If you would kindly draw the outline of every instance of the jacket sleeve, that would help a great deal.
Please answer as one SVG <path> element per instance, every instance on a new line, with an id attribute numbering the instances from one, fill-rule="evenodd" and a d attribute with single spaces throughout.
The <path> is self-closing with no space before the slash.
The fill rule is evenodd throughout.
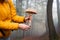
<path id="1" fill-rule="evenodd" d="M 0 21 L 0 29 L 5 29 L 16 30 L 18 29 L 18 23 L 6 22 L 8 21 L 4 22 L 6 21 Z"/>
<path id="2" fill-rule="evenodd" d="M 18 22 L 24 22 L 24 17 L 22 16 L 18 16 L 16 13 L 16 7 L 15 9 L 13 2 L 12 4 L 12 0 L 9 0 L 10 7 L 12 18 L 13 21 Z"/>

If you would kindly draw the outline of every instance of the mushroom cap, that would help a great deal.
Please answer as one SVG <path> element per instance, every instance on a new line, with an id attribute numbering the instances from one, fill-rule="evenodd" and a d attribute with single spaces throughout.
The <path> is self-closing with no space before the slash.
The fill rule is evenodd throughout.
<path id="1" fill-rule="evenodd" d="M 35 14 L 37 14 L 36 10 L 31 8 L 29 8 L 25 10 L 26 13 Z"/>

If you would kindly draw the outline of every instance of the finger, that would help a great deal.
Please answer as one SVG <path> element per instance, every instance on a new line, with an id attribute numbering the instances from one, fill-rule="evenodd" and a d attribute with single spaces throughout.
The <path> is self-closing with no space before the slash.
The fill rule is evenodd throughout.
<path id="1" fill-rule="evenodd" d="M 30 29 L 30 27 L 24 30 L 26 30 L 26 31 Z"/>

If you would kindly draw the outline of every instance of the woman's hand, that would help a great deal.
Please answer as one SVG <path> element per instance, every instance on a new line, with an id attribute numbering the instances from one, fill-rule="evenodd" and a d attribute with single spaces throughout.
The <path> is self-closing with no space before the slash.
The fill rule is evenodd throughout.
<path id="1" fill-rule="evenodd" d="M 25 21 L 24 19 L 25 22 L 30 21 L 32 20 L 32 16 L 29 16 L 25 17 Z"/>
<path id="2" fill-rule="evenodd" d="M 28 25 L 24 24 L 19 24 L 19 29 L 26 30 L 30 29 L 30 27 Z"/>

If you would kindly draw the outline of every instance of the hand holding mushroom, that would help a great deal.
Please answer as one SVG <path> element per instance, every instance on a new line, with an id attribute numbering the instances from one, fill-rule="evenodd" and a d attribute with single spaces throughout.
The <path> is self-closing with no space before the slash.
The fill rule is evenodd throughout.
<path id="1" fill-rule="evenodd" d="M 36 10 L 31 8 L 29 8 L 24 11 L 29 14 L 28 15 L 26 18 L 27 20 L 28 18 L 28 25 L 31 26 L 32 16 L 33 14 L 37 14 Z"/>

